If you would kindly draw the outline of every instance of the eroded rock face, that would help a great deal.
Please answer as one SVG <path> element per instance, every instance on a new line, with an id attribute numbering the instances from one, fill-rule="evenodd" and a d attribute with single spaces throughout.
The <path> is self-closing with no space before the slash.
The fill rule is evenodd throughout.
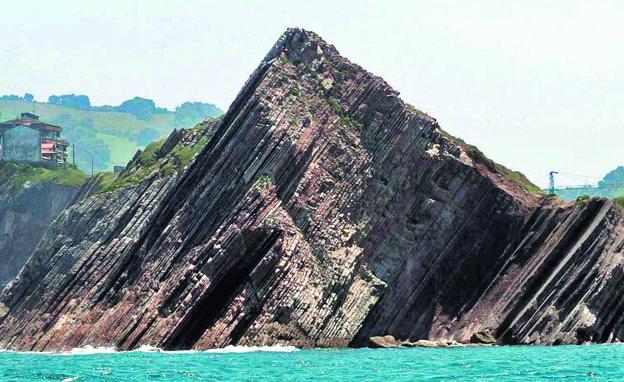
<path id="1" fill-rule="evenodd" d="M 499 172 L 496 167 L 442 132 L 435 120 L 404 103 L 386 82 L 353 64 L 311 32 L 295 29 L 286 32 L 251 76 L 222 120 L 211 126 L 206 145 L 185 170 L 153 173 L 139 184 L 88 198 L 68 209 L 47 234 L 19 278 L 1 297 L 9 312 L 0 323 L 0 347 L 28 350 L 62 349 L 88 345 L 107 345 L 127 349 L 146 344 L 170 349 L 223 347 L 227 345 L 366 346 L 371 337 L 390 335 L 399 341 L 424 339 L 467 342 L 477 333 L 491 333 L 492 338 L 508 343 L 572 343 L 587 339 L 602 341 L 621 336 L 622 212 L 611 201 L 593 200 L 578 207 L 531 193 Z M 140 173 L 142 166 L 135 164 L 128 170 Z"/>
<path id="2" fill-rule="evenodd" d="M 4 182 L 0 182 L 0 289 L 16 276 L 53 220 L 74 198 L 80 188 L 64 185 L 59 185 L 52 181 L 30 185 L 14 189 L 10 178 Z"/>

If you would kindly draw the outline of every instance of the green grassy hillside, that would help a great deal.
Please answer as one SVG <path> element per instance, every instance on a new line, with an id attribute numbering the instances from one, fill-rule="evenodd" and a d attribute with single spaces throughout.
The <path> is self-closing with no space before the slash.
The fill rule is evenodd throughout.
<path id="1" fill-rule="evenodd" d="M 16 192 L 29 183 L 30 185 L 48 182 L 52 182 L 61 185 L 76 187 L 80 187 L 86 181 L 87 177 L 82 171 L 71 165 L 54 169 L 50 169 L 38 167 L 34 167 L 27 164 L 7 163 L 0 162 L 0 187 L 7 187 L 12 191 Z"/>
<path id="2" fill-rule="evenodd" d="M 120 107 L 90 107 L 84 111 L 75 107 L 39 102 L 29 102 L 25 100 L 12 100 L 0 99 L 0 121 L 13 119 L 23 112 L 34 112 L 44 121 L 64 127 L 63 137 L 76 146 L 76 163 L 79 168 L 87 173 L 91 171 L 91 159 L 93 155 L 95 171 L 109 171 L 116 165 L 125 165 L 132 157 L 138 149 L 143 149 L 152 141 L 166 138 L 174 128 L 191 128 L 206 117 L 219 116 L 223 112 L 215 108 L 208 111 L 195 106 L 200 104 L 185 103 L 173 112 L 159 108 L 157 113 L 140 114 L 135 112 L 123 112 L 110 109 L 124 109 Z M 70 146 L 70 162 L 72 157 Z"/>

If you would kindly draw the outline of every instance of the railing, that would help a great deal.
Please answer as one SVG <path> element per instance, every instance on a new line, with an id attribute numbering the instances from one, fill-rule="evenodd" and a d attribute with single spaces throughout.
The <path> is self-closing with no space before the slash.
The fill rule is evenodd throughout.
<path id="1" fill-rule="evenodd" d="M 67 146 L 69 145 L 69 142 L 66 140 L 58 138 L 44 138 L 43 137 L 42 142 L 55 143 Z"/>
<path id="2" fill-rule="evenodd" d="M 624 188 L 624 182 L 615 182 L 613 183 L 606 183 L 603 185 L 578 185 L 562 187 L 553 189 L 556 191 L 563 191 L 586 190 L 598 190 L 607 189 Z"/>

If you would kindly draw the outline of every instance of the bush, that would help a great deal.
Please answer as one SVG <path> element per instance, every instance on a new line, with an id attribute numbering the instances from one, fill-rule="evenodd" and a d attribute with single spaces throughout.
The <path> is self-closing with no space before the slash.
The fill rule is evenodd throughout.
<path id="1" fill-rule="evenodd" d="M 579 207 L 586 203 L 590 198 L 590 196 L 588 195 L 583 195 L 576 198 L 575 203 L 576 206 Z"/>

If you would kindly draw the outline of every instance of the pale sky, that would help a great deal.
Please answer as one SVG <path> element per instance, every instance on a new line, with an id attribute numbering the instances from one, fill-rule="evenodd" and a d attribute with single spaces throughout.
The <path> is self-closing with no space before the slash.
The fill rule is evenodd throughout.
<path id="1" fill-rule="evenodd" d="M 158 105 L 172 108 L 185 101 L 211 102 L 226 110 L 236 93 L 281 33 L 290 25 L 311 29 L 336 46 L 345 56 L 388 81 L 411 104 L 435 117 L 444 129 L 481 148 L 491 158 L 526 175 L 537 184 L 545 187 L 549 169 L 584 176 L 560 175 L 559 183 L 574 184 L 597 180 L 614 167 L 623 165 L 624 109 L 624 2 L 620 1 L 298 1 L 178 1 L 66 1 L 27 1 L 1 0 L 3 18 L 0 27 L 0 94 L 32 92 L 38 100 L 46 100 L 50 94 L 78 93 L 89 95 L 93 104 L 117 104 L 136 95 L 154 99 Z"/>

